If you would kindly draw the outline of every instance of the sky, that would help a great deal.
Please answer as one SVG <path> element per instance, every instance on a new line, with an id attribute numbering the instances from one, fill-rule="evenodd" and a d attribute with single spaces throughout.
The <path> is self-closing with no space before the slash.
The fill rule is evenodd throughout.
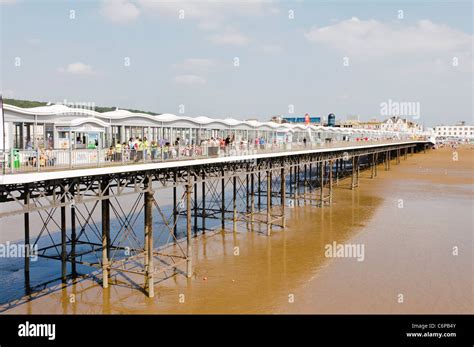
<path id="1" fill-rule="evenodd" d="M 473 123 L 473 5 L 471 0 L 461 1 L 257 1 L 180 1 L 124 0 L 82 1 L 0 0 L 1 62 L 0 87 L 3 97 L 54 102 L 82 103 L 192 116 L 267 120 L 276 115 L 297 115 L 326 116 L 333 112 L 338 119 L 358 117 L 363 120 L 388 118 L 381 105 L 417 105 L 419 114 L 400 114 L 427 126 L 455 123 L 462 120 Z"/>

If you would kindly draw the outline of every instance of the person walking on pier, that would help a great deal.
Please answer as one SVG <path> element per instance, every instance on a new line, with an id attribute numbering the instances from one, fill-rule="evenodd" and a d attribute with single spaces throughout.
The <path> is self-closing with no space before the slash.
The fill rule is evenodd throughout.
<path id="1" fill-rule="evenodd" d="M 162 148 L 163 154 L 164 161 L 165 159 L 166 161 L 169 157 L 169 151 L 170 143 L 168 142 L 166 142 Z"/>
<path id="2" fill-rule="evenodd" d="M 158 146 L 156 141 L 154 140 L 152 140 L 151 145 L 151 159 L 153 160 L 157 159 L 157 154 Z"/>
<path id="3" fill-rule="evenodd" d="M 133 137 L 132 136 L 129 140 L 130 156 L 130 160 L 136 161 L 136 154 L 135 141 Z"/>
<path id="4" fill-rule="evenodd" d="M 118 162 L 121 161 L 122 161 L 122 146 L 120 142 L 121 141 L 117 141 L 116 145 L 115 146 L 115 150 L 114 161 Z"/>
<path id="5" fill-rule="evenodd" d="M 230 136 L 227 136 L 224 141 L 225 150 L 225 154 L 228 155 L 229 153 L 229 147 L 231 146 L 229 146 L 231 142 L 231 140 Z"/>
<path id="6" fill-rule="evenodd" d="M 149 149 L 149 144 L 147 139 L 148 138 L 144 137 L 143 142 L 143 149 L 144 147 L 143 152 L 145 162 L 148 159 L 149 155 L 148 155 L 149 153 L 148 152 L 150 148 Z"/>
<path id="7" fill-rule="evenodd" d="M 143 159 L 144 148 L 144 144 L 141 138 L 138 139 L 137 148 L 137 157 L 136 161 L 139 161 Z"/>

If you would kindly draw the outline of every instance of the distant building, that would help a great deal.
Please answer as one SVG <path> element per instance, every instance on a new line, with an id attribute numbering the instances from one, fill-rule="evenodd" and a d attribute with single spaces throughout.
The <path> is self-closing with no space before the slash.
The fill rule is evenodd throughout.
<path id="1" fill-rule="evenodd" d="M 339 127 L 348 128 L 366 129 L 379 130 L 381 129 L 381 122 L 376 120 L 362 121 L 355 119 L 347 119 L 349 120 L 342 121 L 338 123 Z"/>
<path id="2" fill-rule="evenodd" d="M 270 120 L 270 121 L 281 124 L 282 123 L 284 123 L 283 120 L 282 116 L 273 116 Z"/>
<path id="3" fill-rule="evenodd" d="M 470 141 L 474 140 L 474 126 L 470 125 L 466 125 L 465 122 L 461 122 L 456 125 L 444 125 L 436 126 L 434 130 L 436 136 L 440 138 L 451 139 L 459 139 L 465 141 Z"/>
<path id="4" fill-rule="evenodd" d="M 305 124 L 305 115 L 299 116 L 292 115 L 290 116 L 283 116 L 282 119 L 282 123 L 288 123 Z M 314 116 L 310 116 L 310 124 L 320 124 L 321 122 L 321 117 Z"/>
<path id="5" fill-rule="evenodd" d="M 328 126 L 331 127 L 335 127 L 336 125 L 336 116 L 332 113 L 328 115 Z"/>
<path id="6" fill-rule="evenodd" d="M 424 131 L 423 130 L 422 126 L 412 121 L 398 117 L 391 117 L 384 121 L 378 121 L 374 119 L 367 121 L 361 121 L 357 119 L 349 119 L 338 123 L 340 127 L 344 128 L 365 129 L 375 130 L 392 131 L 398 131 L 405 132 L 413 134 L 418 134 Z"/>
<path id="7" fill-rule="evenodd" d="M 347 120 L 343 120 L 339 122 L 338 123 L 339 127 L 346 128 L 357 128 L 360 123 L 358 120 L 353 119 L 349 119 Z"/>
<path id="8" fill-rule="evenodd" d="M 406 132 L 414 134 L 422 132 L 423 130 L 422 126 L 412 121 L 398 117 L 399 116 L 393 116 L 381 123 L 380 130 L 391 131 L 399 131 Z"/>

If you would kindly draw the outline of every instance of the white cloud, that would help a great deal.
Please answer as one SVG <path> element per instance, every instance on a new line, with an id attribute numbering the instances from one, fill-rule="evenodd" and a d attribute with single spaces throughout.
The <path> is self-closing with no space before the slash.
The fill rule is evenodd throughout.
<path id="1" fill-rule="evenodd" d="M 34 38 L 30 39 L 29 40 L 28 38 L 27 43 L 33 46 L 37 46 L 41 45 L 41 40 Z"/>
<path id="2" fill-rule="evenodd" d="M 281 45 L 277 44 L 265 44 L 263 45 L 262 45 L 261 49 L 264 53 L 271 54 L 277 54 L 282 52 L 283 51 L 283 47 Z"/>
<path id="3" fill-rule="evenodd" d="M 201 85 L 206 83 L 206 81 L 203 77 L 195 75 L 180 75 L 173 78 L 173 82 L 177 84 L 194 85 L 198 84 Z"/>
<path id="4" fill-rule="evenodd" d="M 178 18 L 184 14 L 184 19 L 193 19 L 198 21 L 198 28 L 207 31 L 212 30 L 216 30 L 227 20 L 231 17 L 242 17 L 272 15 L 279 14 L 279 9 L 269 0 L 221 0 L 219 1 L 187 0 L 102 0 L 101 12 L 104 17 L 113 22 L 130 22 L 136 20 L 141 14 L 146 15 L 156 15 L 168 18 Z"/>
<path id="5" fill-rule="evenodd" d="M 263 15 L 267 13 L 273 13 L 277 12 L 269 0 L 228 0 L 222 1 L 184 0 L 165 1 L 149 0 L 137 0 L 141 7 L 161 14 L 178 16 L 180 10 L 184 11 L 185 18 L 210 18 L 223 17 L 231 15 L 248 16 L 254 16 Z"/>
<path id="6" fill-rule="evenodd" d="M 180 63 L 176 64 L 173 65 L 173 67 L 178 69 L 190 71 L 202 70 L 206 70 L 216 64 L 213 60 L 209 59 L 193 58 L 189 58 L 191 59 L 187 59 Z"/>
<path id="7" fill-rule="evenodd" d="M 93 71 L 91 66 L 83 63 L 81 62 L 76 62 L 67 65 L 66 68 L 60 67 L 58 70 L 63 73 L 65 73 L 77 75 L 89 75 L 93 74 Z"/>
<path id="8" fill-rule="evenodd" d="M 0 0 L 0 5 L 11 5 L 17 3 L 17 0 Z"/>
<path id="9" fill-rule="evenodd" d="M 277 14 L 279 11 L 270 0 L 222 0 L 218 1 L 188 0 L 160 1 L 153 0 L 136 0 L 144 14 L 158 15 L 170 18 L 177 18 L 181 15 L 184 15 L 184 19 L 193 19 L 198 21 L 198 28 L 205 30 L 215 30 L 220 27 L 222 23 L 226 21 L 231 17 L 242 17 L 272 15 Z"/>
<path id="10" fill-rule="evenodd" d="M 217 30 L 221 25 L 222 24 L 220 20 L 210 20 L 205 19 L 207 20 L 200 21 L 198 25 L 198 28 L 204 31 L 208 31 Z"/>
<path id="11" fill-rule="evenodd" d="M 327 45 L 345 54 L 369 57 L 376 57 L 393 55 L 447 52 L 451 54 L 464 53 L 471 50 L 472 44 L 472 36 L 443 24 L 437 24 L 427 20 L 421 20 L 411 26 L 400 23 L 385 23 L 374 20 L 362 20 L 354 17 L 348 20 L 341 21 L 333 25 L 322 27 L 314 27 L 304 34 L 306 39 L 313 43 Z"/>
<path id="12" fill-rule="evenodd" d="M 241 33 L 235 30 L 226 30 L 226 31 L 210 36 L 209 39 L 212 42 L 216 44 L 228 45 L 239 46 L 245 46 L 251 41 L 248 37 Z"/>
<path id="13" fill-rule="evenodd" d="M 103 0 L 102 5 L 101 12 L 104 17 L 110 21 L 118 23 L 124 23 L 131 22 L 137 19 L 140 15 L 140 11 L 136 5 L 130 1 L 126 0 Z"/>

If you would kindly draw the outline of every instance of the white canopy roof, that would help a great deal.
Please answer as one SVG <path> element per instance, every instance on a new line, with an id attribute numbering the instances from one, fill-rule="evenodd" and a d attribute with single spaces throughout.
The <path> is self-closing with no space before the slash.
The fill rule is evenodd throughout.
<path id="1" fill-rule="evenodd" d="M 253 120 L 246 121 L 229 118 L 222 119 L 218 118 L 210 118 L 205 116 L 191 117 L 171 114 L 167 113 L 158 115 L 153 115 L 125 110 L 119 109 L 112 111 L 102 113 L 83 108 L 74 108 L 63 105 L 53 105 L 28 108 L 22 108 L 4 103 L 4 110 L 25 115 L 46 116 L 77 116 L 77 118 L 70 119 L 66 122 L 58 122 L 58 125 L 69 124 L 73 126 L 89 122 L 105 127 L 109 127 L 112 120 L 127 120 L 139 118 L 150 121 L 159 125 L 167 124 L 174 127 L 173 123 L 182 123 L 183 121 L 187 124 L 191 123 L 199 126 L 208 126 L 212 127 L 213 124 L 233 128 L 254 130 L 273 130 L 283 132 L 305 131 L 309 129 L 315 132 L 344 133 L 344 134 L 363 133 L 387 134 L 394 133 L 380 130 L 328 127 L 288 123 L 264 122 Z"/>

